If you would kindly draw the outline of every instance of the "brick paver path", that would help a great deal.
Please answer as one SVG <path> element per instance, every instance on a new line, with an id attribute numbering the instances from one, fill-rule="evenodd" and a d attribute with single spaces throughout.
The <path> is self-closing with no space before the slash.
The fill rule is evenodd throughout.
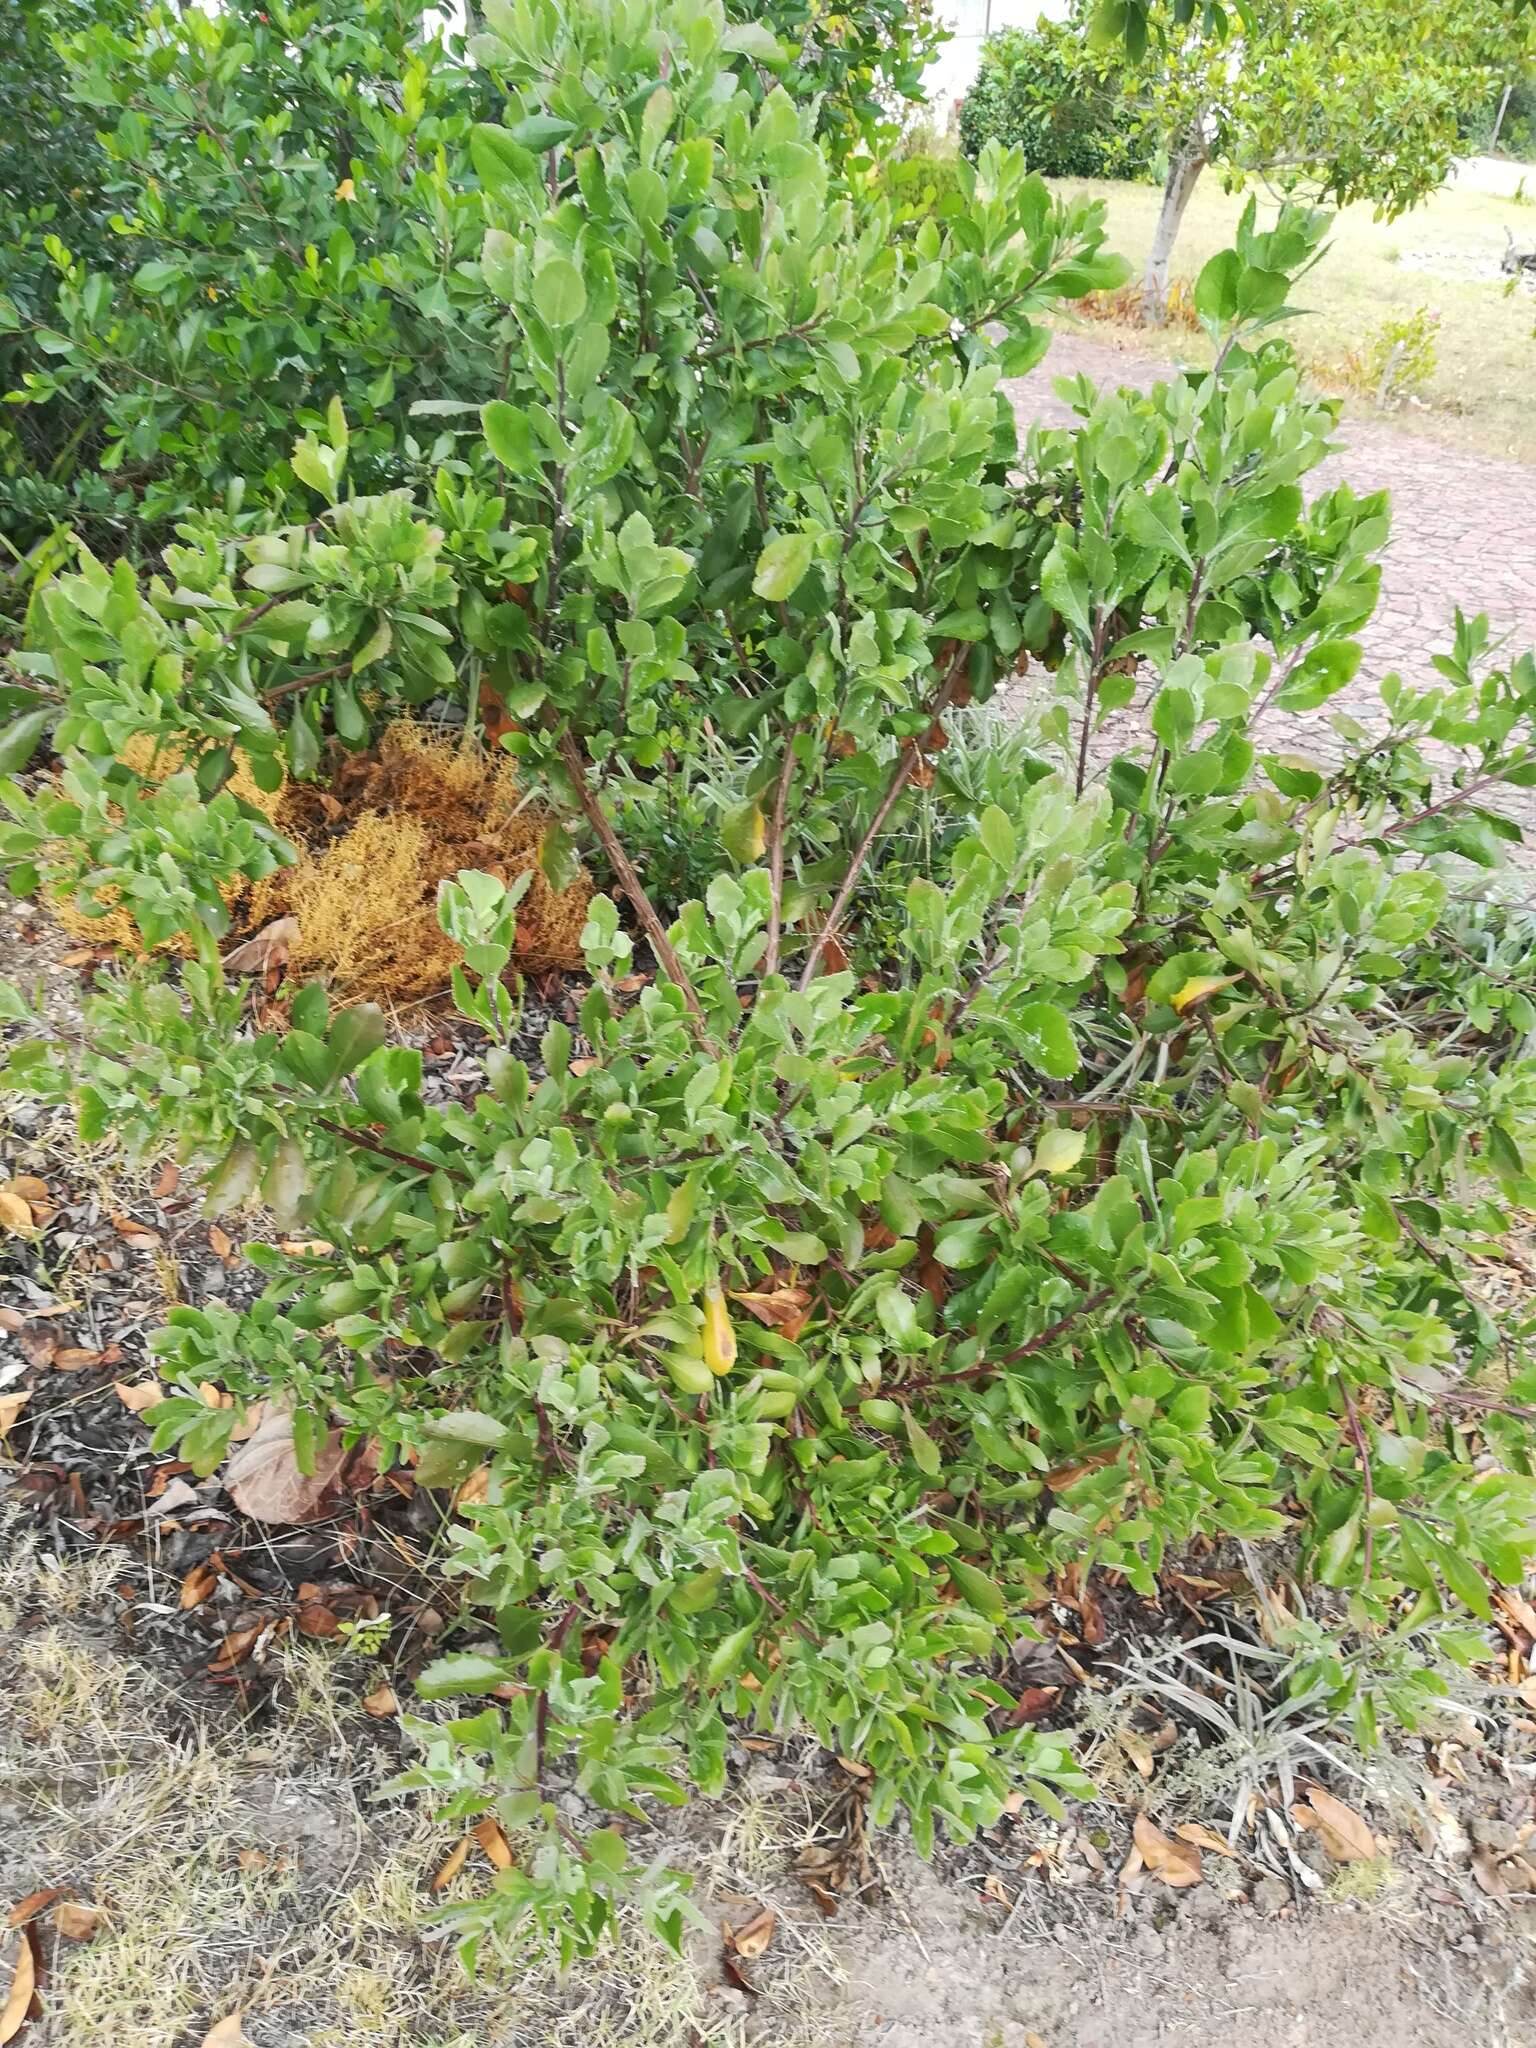
<path id="1" fill-rule="evenodd" d="M 1385 422 L 1346 419 L 1340 427 L 1341 452 L 1329 458 L 1309 479 L 1309 495 L 1346 479 L 1360 491 L 1388 487 L 1392 494 L 1392 537 L 1383 562 L 1382 596 L 1376 615 L 1360 634 L 1366 655 L 1359 676 L 1319 714 L 1278 716 L 1278 730 L 1266 720 L 1265 739 L 1317 754 L 1331 753 L 1326 710 L 1344 708 L 1370 727 L 1382 720 L 1376 684 L 1392 668 L 1414 682 L 1433 679 L 1430 655 L 1450 648 L 1457 604 L 1469 615 L 1488 613 L 1495 640 L 1507 634 L 1506 655 L 1536 647 L 1536 467 L 1454 449 Z M 1143 389 L 1176 372 L 1171 365 L 1074 334 L 1061 334 L 1040 369 L 1008 386 L 1022 423 L 1035 419 L 1067 425 L 1073 416 L 1051 389 L 1054 378 L 1084 372 L 1102 386 Z M 1536 799 L 1527 791 L 1519 806 L 1528 821 L 1536 820 Z M 1532 343 L 1532 400 L 1536 404 L 1536 346 Z"/>

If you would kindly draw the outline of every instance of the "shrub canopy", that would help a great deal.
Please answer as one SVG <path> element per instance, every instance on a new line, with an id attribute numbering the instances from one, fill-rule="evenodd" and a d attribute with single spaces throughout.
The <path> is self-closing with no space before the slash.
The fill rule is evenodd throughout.
<path id="1" fill-rule="evenodd" d="M 289 465 L 309 497 L 204 508 L 148 583 L 86 555 L 34 602 L 33 710 L 69 759 L 62 785 L 11 789 L 1 847 L 18 886 L 115 881 L 147 930 L 186 932 L 194 958 L 109 980 L 74 1047 L 23 1036 L 3 1079 L 79 1103 L 84 1134 L 199 1165 L 217 1211 L 260 1200 L 289 1242 L 251 1253 L 270 1281 L 251 1309 L 177 1308 L 155 1346 L 173 1391 L 157 1439 L 211 1472 L 249 1400 L 287 1406 L 301 1464 L 337 1429 L 448 1489 L 484 1468 L 451 1542 L 461 1641 L 422 1675 L 427 1697 L 480 1703 L 422 1736 L 412 1783 L 528 1838 L 515 1870 L 452 1916 L 465 1943 L 590 1949 L 625 1891 L 676 1941 L 684 1895 L 614 1828 L 574 1838 L 551 1797 L 555 1761 L 617 1816 L 723 1784 L 730 1721 L 802 1728 L 870 1767 L 873 1817 L 906 1810 L 919 1843 L 991 1823 L 1017 1785 L 1046 1806 L 1087 1787 L 1065 1735 L 1027 1725 L 1009 1663 L 1063 1569 L 1113 1571 L 1148 1598 L 1185 1545 L 1231 1539 L 1308 1582 L 1275 1636 L 1291 1695 L 1372 1743 L 1382 1716 L 1415 1724 L 1532 1548 L 1531 1369 L 1476 1296 L 1475 1258 L 1536 1195 L 1533 927 L 1473 884 L 1519 836 L 1498 798 L 1535 783 L 1536 661 L 1490 659 L 1486 621 L 1463 621 L 1429 688 L 1384 676 L 1378 730 L 1333 717 L 1334 761 L 1272 744 L 1270 714 L 1317 715 L 1357 673 L 1388 527 L 1385 497 L 1302 493 L 1336 423 L 1274 333 L 1327 222 L 1292 208 L 1209 263 L 1194 294 L 1216 364 L 1143 394 L 1070 386 L 1075 426 L 1019 436 L 1002 378 L 1043 353 L 1042 310 L 1122 278 L 1095 205 L 1060 200 L 996 143 L 958 172 L 962 204 L 904 234 L 775 78 L 789 53 L 704 0 L 498 0 L 473 54 L 503 108 L 468 134 L 481 239 L 455 278 L 496 361 L 454 446 L 483 437 L 494 488 L 446 462 L 430 494 L 351 489 L 350 393 L 301 428 Z M 259 1030 L 218 959 L 222 874 L 264 872 L 283 850 L 226 785 L 234 754 L 304 776 L 398 705 L 491 685 L 517 725 L 512 751 L 612 880 L 588 908 L 580 1021 L 527 1032 L 509 978 L 519 892 L 470 869 L 441 891 L 458 1011 L 483 1037 L 483 1087 L 445 1100 L 379 1012 L 303 987 Z M 1022 738 L 976 737 L 974 712 L 1032 649 L 1056 671 L 1042 717 Z M 628 821 L 687 818 L 697 895 L 636 869 Z M 153 795 L 116 758 L 140 732 L 175 735 L 189 766 Z"/>

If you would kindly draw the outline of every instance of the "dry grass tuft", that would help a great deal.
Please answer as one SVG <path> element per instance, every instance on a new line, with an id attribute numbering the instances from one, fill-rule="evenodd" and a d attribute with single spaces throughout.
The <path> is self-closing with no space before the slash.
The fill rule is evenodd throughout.
<path id="1" fill-rule="evenodd" d="M 1073 311 L 1095 322 L 1124 326 L 1139 326 L 1143 323 L 1145 296 L 1141 284 L 1131 283 L 1116 290 L 1094 292 L 1075 304 Z M 1165 301 L 1163 328 L 1197 333 L 1201 331 L 1200 319 L 1195 307 L 1193 282 L 1182 277 L 1170 281 Z"/>
<path id="2" fill-rule="evenodd" d="M 553 890 L 537 864 L 550 815 L 518 788 L 512 760 L 492 757 L 476 744 L 404 720 L 385 729 L 374 753 L 344 757 L 329 787 L 288 783 L 270 796 L 259 790 L 242 762 L 227 787 L 263 813 L 298 847 L 298 863 L 258 883 L 241 904 L 239 925 L 253 931 L 277 916 L 293 914 L 300 923 L 289 961 L 296 975 L 323 977 L 350 1000 L 414 1001 L 445 990 L 458 951 L 437 926 L 437 884 L 465 868 L 478 868 L 508 882 L 528 871 L 533 879 L 517 915 L 516 965 L 530 972 L 580 965 L 579 940 L 592 890 L 585 873 L 562 892 Z M 53 914 L 73 937 L 134 952 L 142 950 L 136 929 L 109 886 L 99 894 L 107 914 L 89 918 L 66 898 L 52 901 Z M 125 763 L 151 780 L 174 774 L 181 757 L 145 739 L 124 752 Z"/>
<path id="3" fill-rule="evenodd" d="M 517 911 L 517 965 L 528 971 L 576 965 L 591 887 L 584 875 L 562 892 L 553 891 L 538 865 L 540 845 L 551 818 L 519 790 L 511 759 L 494 760 L 470 741 L 459 742 L 405 721 L 387 728 L 374 755 L 346 761 L 329 791 L 292 787 L 277 822 L 302 848 L 298 866 L 271 876 L 253 891 L 248 920 L 257 927 L 272 917 L 292 913 L 300 926 L 289 960 L 296 973 L 323 973 L 348 997 L 410 1000 L 446 989 L 458 950 L 439 928 L 435 908 L 438 883 L 465 868 L 477 868 L 508 882 L 529 871 L 533 880 Z"/>
<path id="4" fill-rule="evenodd" d="M 95 1939 L 76 1945 L 45 1935 L 50 1966 L 39 2038 L 49 2048 L 191 2048 L 215 2021 L 239 2010 L 247 2039 L 266 2048 L 655 2048 L 744 2048 L 750 2033 L 743 2000 L 717 1994 L 719 1937 L 701 1933 L 678 1959 L 623 1914 L 610 1947 L 568 1976 L 540 1963 L 471 1981 L 434 1923 L 430 1881 L 460 1831 L 379 1794 L 397 1759 L 358 1712 L 359 1662 L 306 1642 L 288 1646 L 270 1715 L 256 1728 L 232 1714 L 214 1726 L 215 1705 L 200 1680 L 184 1681 L 160 1653 L 126 1651 L 107 1621 L 121 1609 L 114 1587 L 143 1570 L 130 1553 L 108 1546 L 80 1558 L 58 1560 L 0 1503 L 0 1910 L 37 1887 L 58 1883 L 105 1915 Z M 749 1798 L 719 1844 L 669 1844 L 700 1872 L 702 1904 L 717 1885 L 776 1900 L 782 1921 L 771 1955 L 758 1969 L 757 2039 L 785 2048 L 832 2048 L 821 2007 L 841 1975 L 821 1926 L 793 1924 L 794 1886 L 781 1875 L 803 1830 L 794 1804 Z M 452 1882 L 458 1898 L 495 1882 L 490 1868 L 473 1858 Z"/>

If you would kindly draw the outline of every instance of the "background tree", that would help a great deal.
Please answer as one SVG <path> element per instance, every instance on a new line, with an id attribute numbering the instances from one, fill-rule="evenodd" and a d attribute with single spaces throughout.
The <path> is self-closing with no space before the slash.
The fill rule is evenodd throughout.
<path id="1" fill-rule="evenodd" d="M 1256 176 L 1342 204 L 1367 198 L 1391 215 L 1410 207 L 1443 181 L 1457 150 L 1460 115 L 1486 97 L 1495 66 L 1508 60 L 1513 27 L 1502 0 L 1257 0 L 1222 40 L 1206 34 L 1203 23 L 1172 24 L 1144 53 L 1148 118 L 1169 159 L 1161 210 L 1143 282 L 1149 317 L 1161 318 L 1178 231 L 1201 173 L 1213 164 L 1232 185 Z M 1093 41 L 1121 33 L 1119 20 L 1096 17 Z"/>

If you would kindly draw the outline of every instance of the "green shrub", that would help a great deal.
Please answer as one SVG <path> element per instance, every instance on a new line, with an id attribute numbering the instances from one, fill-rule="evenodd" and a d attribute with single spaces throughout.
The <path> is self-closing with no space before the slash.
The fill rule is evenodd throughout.
<path id="1" fill-rule="evenodd" d="M 1292 1691 L 1370 1745 L 1383 1715 L 1414 1725 L 1446 1687 L 1432 1654 L 1476 1655 L 1490 1575 L 1513 1583 L 1536 1542 L 1524 1328 L 1498 1329 L 1470 1289 L 1473 1260 L 1536 1195 L 1535 964 L 1528 921 L 1468 902 L 1446 859 L 1492 868 L 1517 834 L 1490 798 L 1535 782 L 1536 660 L 1489 665 L 1486 621 L 1462 622 L 1428 689 L 1385 678 L 1381 730 L 1337 719 L 1338 767 L 1261 746 L 1264 711 L 1317 712 L 1357 674 L 1387 526 L 1379 499 L 1302 497 L 1337 423 L 1269 332 L 1327 223 L 1293 208 L 1261 235 L 1252 210 L 1195 287 L 1216 366 L 1143 394 L 1073 386 L 1079 424 L 1018 437 L 1000 378 L 1042 353 L 1041 307 L 1118 282 L 1097 206 L 1061 202 L 995 143 L 957 171 L 962 207 L 905 237 L 837 192 L 807 112 L 759 75 L 783 53 L 705 0 L 508 0 L 487 10 L 507 120 L 472 135 L 486 223 L 479 278 L 504 351 L 482 427 L 506 478 L 498 545 L 533 556 L 493 635 L 523 727 L 515 751 L 606 859 L 655 969 L 607 896 L 594 897 L 582 942 L 592 979 L 578 1018 L 526 1043 L 509 981 L 516 897 L 472 871 L 443 887 L 440 917 L 464 955 L 453 1000 L 485 1038 L 479 1095 L 442 1097 L 378 1012 L 292 991 L 288 1028 L 251 1031 L 199 904 L 139 889 L 179 833 L 204 874 L 273 854 L 228 804 L 188 835 L 184 785 L 112 842 L 128 900 L 185 920 L 194 955 L 179 979 L 142 967 L 98 992 L 74 1047 L 22 1036 L 0 1079 L 79 1104 L 83 1133 L 202 1168 L 214 1210 L 260 1199 L 290 1244 L 253 1252 L 269 1283 L 250 1309 L 179 1307 L 160 1336 L 157 1441 L 211 1472 L 249 1401 L 288 1403 L 303 1462 L 334 1427 L 445 1488 L 485 1463 L 486 1495 L 453 1529 L 459 1639 L 421 1677 L 427 1698 L 476 1702 L 460 1719 L 414 1724 L 422 1754 L 405 1779 L 458 1817 L 492 1810 L 522 1844 L 514 1870 L 448 1915 L 469 1957 L 539 1939 L 568 1957 L 592 1948 L 625 1892 L 676 1942 L 684 1891 L 613 1827 L 576 1838 L 551 1798 L 557 1757 L 589 1800 L 627 1818 L 724 1784 L 730 1723 L 802 1729 L 870 1766 L 872 1818 L 907 1812 L 919 1845 L 991 1823 L 1018 1787 L 1049 1808 L 1087 1787 L 1064 1736 L 1017 1725 L 1006 1660 L 1063 1567 L 1113 1569 L 1142 1594 L 1192 1541 L 1273 1545 L 1323 1593 L 1281 1644 Z M 211 759 L 263 679 L 260 632 L 290 600 L 315 609 L 280 631 L 341 631 L 300 531 L 268 565 L 312 579 L 260 618 L 84 569 L 57 619 L 62 731 L 103 775 L 112 720 L 176 721 Z M 700 898 L 657 902 L 614 826 L 664 772 L 722 840 Z M 943 767 L 948 713 L 988 698 L 1027 645 L 1056 650 L 1056 693 L 1030 743 Z M 14 789 L 3 852 L 30 886 L 56 826 L 99 866 L 114 826 L 109 803 L 61 819 Z M 344 558 L 378 504 L 343 500 L 344 421 L 301 455 Z M 1147 724 L 1108 762 L 1094 734 L 1144 678 Z M 203 634 L 201 669 L 157 636 Z M 347 630 L 379 633 L 376 593 Z"/>
<path id="2" fill-rule="evenodd" d="M 9 400 L 0 429 L 0 529 L 22 548 L 57 521 L 75 525 L 102 555 L 148 553 L 187 514 L 227 493 L 231 508 L 308 508 L 288 460 L 295 424 L 320 427 L 330 400 L 344 392 L 352 427 L 351 478 L 359 490 L 428 485 L 437 469 L 489 474 L 475 415 L 499 376 L 494 310 L 479 291 L 474 266 L 483 224 L 467 142 L 474 121 L 496 116 L 496 89 L 431 0 L 243 0 L 214 9 L 53 0 L 17 10 L 12 0 L 1 19 L 0 186 L 14 209 L 0 264 L 0 368 Z M 937 33 L 926 11 L 901 0 L 860 0 L 830 21 L 806 0 L 740 1 L 740 13 L 786 38 L 781 54 L 742 83 L 757 98 L 779 73 L 816 109 L 820 134 L 840 156 L 895 128 L 884 103 L 912 96 Z"/>
<path id="3" fill-rule="evenodd" d="M 879 189 L 890 202 L 898 225 L 919 221 L 933 214 L 942 217 L 963 205 L 955 157 L 950 154 L 918 152 L 893 156 L 880 165 Z"/>
<path id="4" fill-rule="evenodd" d="M 1118 50 L 1102 51 L 1091 44 L 1079 22 L 1055 23 L 1042 18 L 1032 32 L 1009 28 L 988 39 L 977 76 L 960 107 L 960 138 L 962 151 L 973 159 L 990 138 L 1022 149 L 1030 168 L 1046 176 L 1121 178 L 1148 176 L 1156 149 L 1155 138 L 1148 135 L 1132 69 Z"/>

